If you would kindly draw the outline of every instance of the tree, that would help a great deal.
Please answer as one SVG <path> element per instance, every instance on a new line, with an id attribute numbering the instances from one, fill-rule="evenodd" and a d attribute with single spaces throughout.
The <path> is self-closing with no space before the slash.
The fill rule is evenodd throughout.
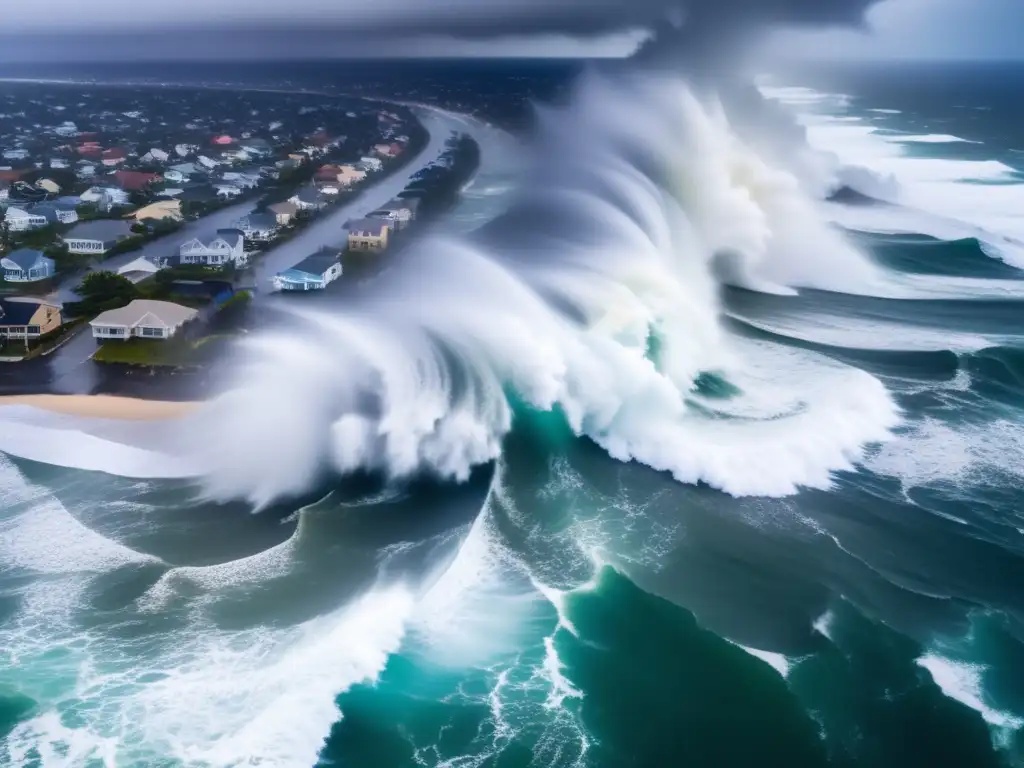
<path id="1" fill-rule="evenodd" d="M 125 277 L 109 271 L 98 271 L 87 274 L 78 289 L 78 293 L 87 301 L 102 303 L 123 300 L 126 304 L 139 296 L 139 291 L 135 284 Z"/>

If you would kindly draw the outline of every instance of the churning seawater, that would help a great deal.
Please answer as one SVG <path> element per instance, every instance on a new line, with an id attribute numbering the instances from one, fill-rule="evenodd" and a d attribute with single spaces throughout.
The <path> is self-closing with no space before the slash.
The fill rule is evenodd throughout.
<path id="1" fill-rule="evenodd" d="M 368 303 L 336 313 L 303 312 L 288 331 L 254 342 L 235 393 L 187 425 L 207 475 L 196 479 L 161 479 L 160 463 L 181 439 L 14 409 L 3 415 L 4 450 L 37 457 L 55 442 L 53 465 L 0 456 L 0 763 L 21 766 L 615 767 L 620 766 L 1014 766 L 1024 760 L 1024 505 L 1024 281 L 1024 153 L 1024 132 L 994 126 L 1017 115 L 1024 71 L 1004 71 L 1001 79 L 960 77 L 851 78 L 841 94 L 779 78 L 761 89 L 798 115 L 812 151 L 769 132 L 752 136 L 678 83 L 586 81 L 570 114 L 543 113 L 534 167 L 496 135 L 482 135 L 483 167 L 447 226 L 381 277 Z M 101 473 L 73 469 L 83 452 L 112 456 Z M 367 406 L 347 380 L 360 379 L 384 394 Z M 109 445 L 129 445 L 135 480 L 118 476 L 129 457 Z"/>

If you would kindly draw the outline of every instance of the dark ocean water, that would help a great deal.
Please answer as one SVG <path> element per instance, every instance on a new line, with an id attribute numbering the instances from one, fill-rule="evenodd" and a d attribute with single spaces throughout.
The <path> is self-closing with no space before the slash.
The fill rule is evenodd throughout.
<path id="1" fill-rule="evenodd" d="M 853 295 L 814 290 L 781 297 L 732 288 L 724 290 L 724 323 L 742 349 L 767 355 L 795 383 L 829 372 L 805 355 L 869 373 L 882 383 L 903 414 L 894 438 L 834 475 L 830 486 L 777 497 L 735 496 L 613 457 L 589 439 L 574 436 L 561 411 L 539 412 L 520 402 L 498 461 L 478 469 L 467 483 L 382 487 L 367 477 L 252 515 L 244 504 L 212 505 L 184 481 L 135 481 L 11 459 L 5 466 L 0 542 L 0 732 L 9 765 L 124 766 L 569 767 L 1005 768 L 1024 764 L 1024 284 L 999 282 L 1024 278 L 1016 245 L 1024 211 L 1004 208 L 1024 191 L 1024 65 L 940 65 L 777 74 L 770 85 L 807 121 L 810 143 L 893 177 L 907 196 L 847 205 L 859 216 L 849 236 L 914 297 Z M 418 71 L 445 91 L 488 92 L 486 83 L 538 78 L 529 95 L 557 91 L 578 65 L 500 63 L 466 71 L 450 63 Z M 690 396 L 709 413 L 741 394 L 736 384 L 709 371 Z M 786 474 L 794 462 L 769 434 L 757 438 L 761 458 L 746 470 L 759 478 Z M 401 66 L 365 67 L 385 84 Z M 334 70 L 320 64 L 308 81 L 319 88 Z M 908 136 L 953 136 L 967 141 L 903 141 Z M 985 184 L 1008 190 L 990 198 L 976 191 Z M 429 585 L 410 598 L 402 589 L 411 582 Z M 949 198 L 963 200 L 950 224 Z M 841 416 L 812 430 L 841 428 Z M 861 379 L 827 379 L 837 389 Z"/>

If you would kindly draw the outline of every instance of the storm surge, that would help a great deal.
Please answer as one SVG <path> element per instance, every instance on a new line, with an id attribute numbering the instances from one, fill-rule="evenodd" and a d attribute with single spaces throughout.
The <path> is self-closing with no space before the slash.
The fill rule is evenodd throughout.
<path id="1" fill-rule="evenodd" d="M 583 77 L 568 107 L 541 109 L 522 189 L 505 214 L 466 238 L 431 236 L 392 257 L 396 262 L 354 301 L 328 310 L 295 310 L 284 327 L 245 339 L 230 389 L 183 422 L 182 442 L 203 472 L 202 485 L 213 499 L 245 498 L 258 506 L 305 491 L 325 475 L 367 470 L 394 480 L 424 474 L 463 481 L 474 467 L 496 459 L 519 408 L 558 412 L 575 434 L 592 439 L 616 459 L 641 462 L 687 483 L 703 482 L 734 495 L 785 495 L 802 486 L 827 487 L 831 471 L 851 468 L 868 442 L 884 440 L 899 417 L 882 384 L 868 374 L 818 356 L 734 339 L 720 325 L 719 291 L 722 280 L 753 290 L 786 294 L 802 287 L 870 294 L 881 289 L 886 275 L 819 215 L 814 193 L 827 194 L 827 184 L 804 173 L 806 156 L 758 149 L 747 114 L 742 138 L 724 101 L 692 89 L 676 75 L 635 73 Z M 697 384 L 709 372 L 733 385 L 726 399 L 702 397 Z"/>

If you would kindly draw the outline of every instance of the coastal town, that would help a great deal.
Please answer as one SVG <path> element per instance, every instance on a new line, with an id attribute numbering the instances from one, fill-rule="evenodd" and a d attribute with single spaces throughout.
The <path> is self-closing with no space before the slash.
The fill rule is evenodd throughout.
<path id="1" fill-rule="evenodd" d="M 72 345 L 92 364 L 177 367 L 200 365 L 240 326 L 253 299 L 324 291 L 385 258 L 385 252 L 401 247 L 417 223 L 440 211 L 475 170 L 479 151 L 470 137 L 456 134 L 432 136 L 416 113 L 406 106 L 369 100 L 272 91 L 129 88 L 7 83 L 0 89 L 0 364 L 19 365 Z M 431 149 L 436 157 L 406 177 L 408 164 Z M 392 186 L 385 203 L 373 199 Z"/>

